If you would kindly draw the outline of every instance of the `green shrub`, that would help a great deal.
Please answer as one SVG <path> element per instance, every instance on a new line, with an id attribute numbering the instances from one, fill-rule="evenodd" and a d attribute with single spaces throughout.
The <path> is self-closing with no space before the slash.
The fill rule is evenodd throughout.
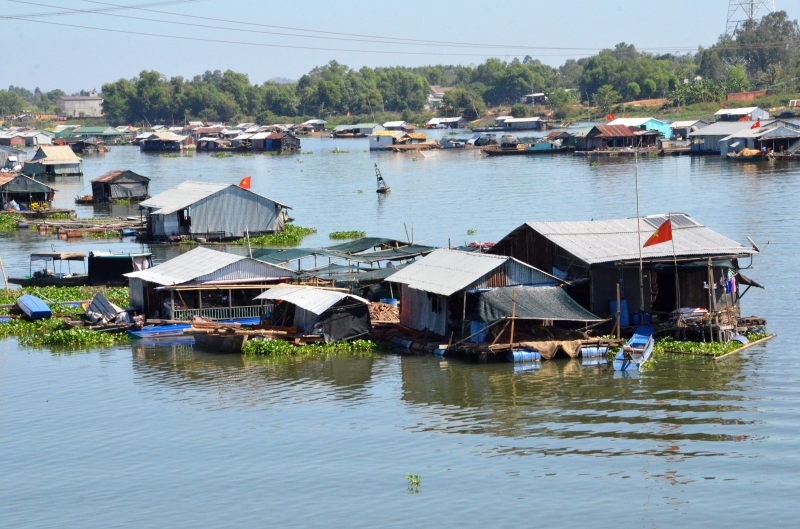
<path id="1" fill-rule="evenodd" d="M 354 230 L 349 231 L 343 231 L 333 232 L 329 233 L 329 239 L 341 240 L 356 239 L 366 237 L 366 232 L 362 231 Z"/>

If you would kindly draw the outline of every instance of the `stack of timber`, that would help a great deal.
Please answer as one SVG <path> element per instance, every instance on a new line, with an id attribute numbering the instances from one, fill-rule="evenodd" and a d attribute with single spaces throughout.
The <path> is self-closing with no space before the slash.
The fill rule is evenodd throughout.
<path id="1" fill-rule="evenodd" d="M 399 308 L 386 303 L 372 302 L 369 306 L 370 318 L 373 323 L 394 323 L 400 321 L 400 317 Z"/>

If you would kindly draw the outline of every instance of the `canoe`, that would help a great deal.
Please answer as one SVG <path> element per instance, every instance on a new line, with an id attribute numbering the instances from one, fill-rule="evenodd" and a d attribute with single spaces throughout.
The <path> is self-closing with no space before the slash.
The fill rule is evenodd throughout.
<path id="1" fill-rule="evenodd" d="M 243 344 L 247 341 L 247 335 L 241 334 L 222 335 L 222 334 L 199 334 L 194 334 L 195 344 L 198 348 L 204 351 L 214 353 L 221 353 L 230 354 L 241 353 Z"/>
<path id="2" fill-rule="evenodd" d="M 22 286 L 83 286 L 88 284 L 88 275 L 78 274 L 70 276 L 60 276 L 48 274 L 43 274 L 38 276 L 18 278 L 10 277 L 8 279 L 9 283 L 16 284 Z"/>
<path id="3" fill-rule="evenodd" d="M 38 297 L 26 294 L 17 299 L 17 306 L 30 320 L 47 319 L 52 316 L 52 312 L 48 305 Z"/>
<path id="4" fill-rule="evenodd" d="M 637 328 L 634 334 L 617 354 L 613 362 L 614 371 L 637 371 L 641 369 L 641 366 L 647 362 L 651 356 L 654 344 L 654 328 L 647 326 L 643 326 Z"/>

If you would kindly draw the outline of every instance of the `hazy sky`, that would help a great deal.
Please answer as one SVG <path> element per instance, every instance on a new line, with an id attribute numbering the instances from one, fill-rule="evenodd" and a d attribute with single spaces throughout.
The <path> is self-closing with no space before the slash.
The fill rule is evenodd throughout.
<path id="1" fill-rule="evenodd" d="M 725 27 L 728 4 L 726 0 L 674 0 L 670 2 L 634 3 L 619 0 L 535 1 L 379 2 L 330 1 L 162 0 L 24 0 L 1 0 L 0 16 L 26 16 L 27 20 L 1 18 L 5 66 L 0 73 L 0 88 L 15 85 L 46 90 L 60 88 L 69 92 L 100 87 L 104 82 L 133 77 L 144 69 L 154 69 L 170 77 L 180 75 L 189 78 L 206 70 L 228 69 L 249 74 L 251 81 L 260 83 L 274 77 L 297 78 L 310 69 L 334 59 L 351 67 L 438 64 L 477 64 L 489 57 L 511 58 L 528 54 L 556 67 L 569 58 L 578 58 L 623 41 L 658 53 L 679 52 L 714 43 Z M 776 9 L 786 9 L 792 18 L 800 17 L 800 1 L 776 0 Z M 119 9 L 119 6 L 134 6 L 140 9 Z M 54 16 L 40 16 L 44 13 L 62 13 Z M 84 12 L 102 10 L 107 14 Z"/>

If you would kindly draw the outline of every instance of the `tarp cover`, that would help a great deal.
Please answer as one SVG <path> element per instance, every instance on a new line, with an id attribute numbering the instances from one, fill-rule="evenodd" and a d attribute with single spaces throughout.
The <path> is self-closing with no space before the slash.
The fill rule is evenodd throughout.
<path id="1" fill-rule="evenodd" d="M 336 245 L 327 247 L 328 250 L 350 253 L 357 253 L 365 251 L 381 245 L 386 244 L 393 246 L 405 246 L 408 244 L 393 239 L 374 237 L 366 237 Z"/>
<path id="2" fill-rule="evenodd" d="M 520 286 L 516 287 L 504 287 L 478 293 L 479 299 L 471 320 L 492 323 L 500 319 L 511 315 L 514 302 L 514 291 L 516 291 L 516 305 L 515 314 L 517 318 L 565 321 L 600 321 L 600 318 L 583 308 L 561 288 L 556 286 L 537 286 L 532 287 Z"/>

